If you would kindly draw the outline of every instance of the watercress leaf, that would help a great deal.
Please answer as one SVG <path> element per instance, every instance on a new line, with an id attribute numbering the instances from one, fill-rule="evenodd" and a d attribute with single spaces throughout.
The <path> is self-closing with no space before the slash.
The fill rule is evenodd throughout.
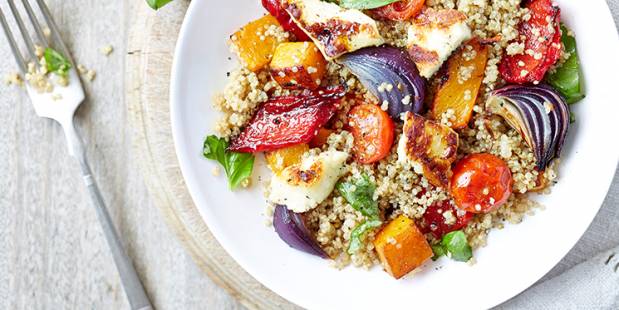
<path id="1" fill-rule="evenodd" d="M 172 1 L 173 0 L 146 0 L 149 6 L 154 9 L 157 10 Z"/>
<path id="2" fill-rule="evenodd" d="M 249 153 L 240 153 L 227 151 L 228 143 L 225 139 L 212 135 L 206 137 L 203 147 L 203 155 L 205 158 L 215 160 L 222 165 L 228 179 L 229 187 L 232 189 L 236 188 L 243 181 L 251 176 L 255 157 Z"/>
<path id="3" fill-rule="evenodd" d="M 576 46 L 576 41 L 567 27 L 563 24 L 561 24 L 562 36 L 562 41 L 566 53 L 569 53 L 569 58 L 559 67 L 552 73 L 547 76 L 546 81 L 563 95 L 568 103 L 571 104 L 581 100 L 585 97 L 582 74 L 580 67 L 580 63 Z"/>
<path id="4" fill-rule="evenodd" d="M 340 0 L 339 3 L 340 6 L 346 8 L 363 10 L 376 8 L 381 7 L 401 0 Z"/>
<path id="5" fill-rule="evenodd" d="M 68 73 L 72 66 L 69 60 L 64 56 L 60 53 L 53 49 L 48 47 L 44 51 L 44 57 L 48 71 L 56 74 L 63 77 L 67 77 Z"/>
<path id="6" fill-rule="evenodd" d="M 350 239 L 350 243 L 348 249 L 348 253 L 352 255 L 358 251 L 362 247 L 363 243 L 363 239 L 367 232 L 371 231 L 371 230 L 381 226 L 382 222 L 379 220 L 367 220 L 354 228 L 351 233 Z"/>
<path id="7" fill-rule="evenodd" d="M 369 219 L 376 220 L 380 219 L 378 204 L 373 198 L 376 186 L 369 178 L 366 174 L 361 176 L 362 177 L 356 178 L 349 182 L 341 182 L 336 185 L 336 187 L 341 196 L 345 198 L 348 203 L 356 210 Z"/>
<path id="8" fill-rule="evenodd" d="M 472 249 L 468 243 L 465 234 L 460 230 L 448 233 L 444 236 L 441 242 L 441 245 L 449 255 L 453 259 L 457 261 L 465 262 L 469 261 L 472 257 Z"/>
<path id="9" fill-rule="evenodd" d="M 432 258 L 433 261 L 435 261 L 442 256 L 446 255 L 446 251 L 444 247 L 440 244 L 434 244 L 436 245 L 432 245 L 431 247 L 433 251 L 434 255 Z"/>

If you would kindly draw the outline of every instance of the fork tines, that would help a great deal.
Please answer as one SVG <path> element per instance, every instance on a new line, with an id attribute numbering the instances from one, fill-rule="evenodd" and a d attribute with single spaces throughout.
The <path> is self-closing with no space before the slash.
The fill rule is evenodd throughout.
<path id="1" fill-rule="evenodd" d="M 21 0 L 23 7 L 25 10 L 31 25 L 34 29 L 35 37 L 31 37 L 30 33 L 23 20 L 14 0 L 7 0 L 9 7 L 26 47 L 28 57 L 25 57 L 21 52 L 2 9 L 0 7 L 0 22 L 12 52 L 15 58 L 19 68 L 23 73 L 27 73 L 27 64 L 31 61 L 37 62 L 37 46 L 44 48 L 52 45 L 73 63 L 73 60 L 60 36 L 58 29 L 47 6 L 43 0 L 36 0 L 37 6 L 45 20 L 45 24 L 40 24 L 34 11 L 28 0 Z M 49 29 L 49 33 L 50 37 L 46 36 L 44 29 Z"/>

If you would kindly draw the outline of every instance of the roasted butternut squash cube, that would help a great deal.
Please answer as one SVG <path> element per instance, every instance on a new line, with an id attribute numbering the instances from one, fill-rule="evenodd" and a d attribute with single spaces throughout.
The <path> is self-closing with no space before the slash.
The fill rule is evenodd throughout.
<path id="1" fill-rule="evenodd" d="M 282 87 L 289 88 L 301 88 L 314 89 L 320 86 L 321 81 L 325 75 L 327 63 L 322 54 L 313 42 L 290 42 L 284 43 L 277 46 L 270 64 L 270 69 L 273 79 L 279 83 Z"/>
<path id="2" fill-rule="evenodd" d="M 268 165 L 274 174 L 279 175 L 285 169 L 290 166 L 300 163 L 302 158 L 303 154 L 309 150 L 309 146 L 306 144 L 300 144 L 264 153 Z"/>
<path id="3" fill-rule="evenodd" d="M 414 221 L 403 215 L 400 215 L 389 223 L 379 232 L 374 241 L 374 245 L 385 271 L 397 279 L 400 278 L 421 265 L 433 256 L 433 252 L 425 237 L 417 227 Z"/>
<path id="4" fill-rule="evenodd" d="M 441 120 L 444 116 L 448 117 L 451 128 L 458 129 L 466 127 L 470 119 L 479 91 L 480 86 L 483 80 L 488 56 L 488 46 L 481 44 L 478 39 L 472 39 L 466 43 L 455 53 L 448 60 L 445 76 L 441 78 L 441 82 L 434 99 L 432 107 L 432 117 L 436 120 Z"/>
<path id="5" fill-rule="evenodd" d="M 276 18 L 270 15 L 266 15 L 245 25 L 230 37 L 233 51 L 238 55 L 244 65 L 250 70 L 255 72 L 265 67 L 271 60 L 276 47 L 281 43 L 287 40 L 274 34 L 278 32 L 276 29 L 281 27 Z"/>

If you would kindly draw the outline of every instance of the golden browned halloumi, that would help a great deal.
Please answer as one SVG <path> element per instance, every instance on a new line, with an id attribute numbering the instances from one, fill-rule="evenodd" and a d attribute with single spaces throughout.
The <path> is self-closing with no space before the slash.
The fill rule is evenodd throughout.
<path id="1" fill-rule="evenodd" d="M 461 43 L 471 38 L 471 31 L 466 22 L 466 15 L 456 10 L 447 9 L 443 10 L 424 9 L 413 21 L 408 30 L 407 46 L 412 59 L 416 64 L 422 76 L 429 78 L 437 72 L 443 63 L 455 49 L 459 47 Z"/>
<path id="2" fill-rule="evenodd" d="M 349 154 L 345 152 L 328 150 L 322 153 L 304 158 L 301 163 L 287 167 L 280 174 L 276 174 L 271 180 L 271 187 L 269 199 L 272 203 L 284 205 L 289 209 L 297 213 L 305 212 L 314 208 L 321 202 L 329 196 L 340 176 L 345 172 L 344 165 Z"/>
<path id="3" fill-rule="evenodd" d="M 398 146 L 398 160 L 402 162 L 409 162 L 417 173 L 422 175 L 433 185 L 439 187 L 448 188 L 452 174 L 451 169 L 451 165 L 456 159 L 457 150 L 459 141 L 458 134 L 450 128 L 407 111 L 404 117 L 404 122 L 403 131 L 400 138 Z"/>
<path id="4" fill-rule="evenodd" d="M 373 19 L 363 13 L 359 10 L 342 8 L 336 4 L 318 0 L 282 0 L 284 8 L 289 12 L 295 23 L 303 29 L 314 42 L 322 52 L 326 59 L 331 60 L 343 54 L 354 51 L 367 46 L 377 46 L 383 44 L 384 40 L 380 34 L 376 23 Z"/>

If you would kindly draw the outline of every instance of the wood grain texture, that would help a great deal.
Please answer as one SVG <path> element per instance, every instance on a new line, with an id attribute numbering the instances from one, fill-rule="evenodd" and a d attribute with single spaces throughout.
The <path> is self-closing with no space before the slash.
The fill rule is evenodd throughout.
<path id="1" fill-rule="evenodd" d="M 142 58 L 125 58 L 127 54 L 138 55 L 137 40 L 127 44 L 130 26 L 153 31 L 149 39 L 158 40 L 156 47 L 148 51 L 152 61 L 169 66 L 179 20 L 178 12 L 185 11 L 187 1 L 179 0 L 157 13 L 144 10 L 143 1 L 47 0 L 77 61 L 99 72 L 95 82 L 85 82 L 89 98 L 80 109 L 77 118 L 78 126 L 87 144 L 87 153 L 111 214 L 151 298 L 158 309 L 241 309 L 245 308 L 235 297 L 251 307 L 258 307 L 255 300 L 247 299 L 253 292 L 237 292 L 200 259 L 195 264 L 188 252 L 194 253 L 199 246 L 186 238 L 176 239 L 179 227 L 204 227 L 198 218 L 183 223 L 159 206 L 167 194 L 155 191 L 150 195 L 142 177 L 151 189 L 171 184 L 176 189 L 182 188 L 182 179 L 178 173 L 172 183 L 160 183 L 148 169 L 157 169 L 169 177 L 177 173 L 177 165 L 173 160 L 160 167 L 146 165 L 136 149 L 141 141 L 134 137 L 146 134 L 133 124 L 143 115 L 142 124 L 168 118 L 165 111 L 149 110 L 149 104 L 141 104 L 141 111 L 131 107 L 125 93 L 136 95 L 144 84 L 153 95 L 167 97 L 168 70 L 161 76 L 151 76 L 146 85 L 125 72 L 142 75 L 146 72 Z M 0 227 L 0 309 L 128 309 L 127 303 L 97 220 L 79 176 L 79 170 L 68 156 L 60 127 L 50 121 L 37 118 L 24 93 L 18 89 L 0 84 Z M 619 241 L 619 188 L 616 174 L 615 183 L 603 207 L 587 233 L 577 245 L 547 277 L 557 274 Z M 0 76 L 16 70 L 8 48 L 0 37 Z M 162 140 L 169 136 L 169 123 L 158 131 L 150 132 L 145 138 Z M 109 44 L 116 49 L 110 57 L 103 56 L 97 49 Z M 234 292 L 232 296 L 207 277 L 203 270 L 215 276 L 218 282 Z M 147 14 L 143 20 L 135 18 L 139 11 Z M 207 230 L 194 229 L 202 236 L 207 236 Z M 617 0 L 610 0 L 611 7 L 618 8 Z M 174 229 L 169 229 L 163 220 L 164 216 Z M 0 2 L 0 7 L 6 12 L 6 2 Z M 284 306 L 279 301 L 270 307 Z"/>
<path id="2" fill-rule="evenodd" d="M 61 128 L 50 120 L 37 118 L 23 90 L 2 84 L 0 88 L 0 265 L 0 309 L 128 309 L 128 305 L 94 211 L 79 176 L 79 169 L 68 155 Z M 151 298 L 158 309 L 240 309 L 244 308 L 232 297 L 204 275 L 168 228 L 158 210 L 154 208 L 132 154 L 131 130 L 125 101 L 124 80 L 127 30 L 132 23 L 131 12 L 144 5 L 143 1 L 46 0 L 77 62 L 96 70 L 99 76 L 92 82 L 84 82 L 89 97 L 77 114 L 78 127 L 87 145 L 87 155 L 115 223 Z M 0 34 L 0 77 L 17 70 L 4 38 Z M 116 50 L 108 57 L 103 56 L 98 49 L 110 43 Z M 0 8 L 7 13 L 6 1 L 1 1 Z M 170 10 L 180 9 L 180 3 L 171 5 Z"/>

